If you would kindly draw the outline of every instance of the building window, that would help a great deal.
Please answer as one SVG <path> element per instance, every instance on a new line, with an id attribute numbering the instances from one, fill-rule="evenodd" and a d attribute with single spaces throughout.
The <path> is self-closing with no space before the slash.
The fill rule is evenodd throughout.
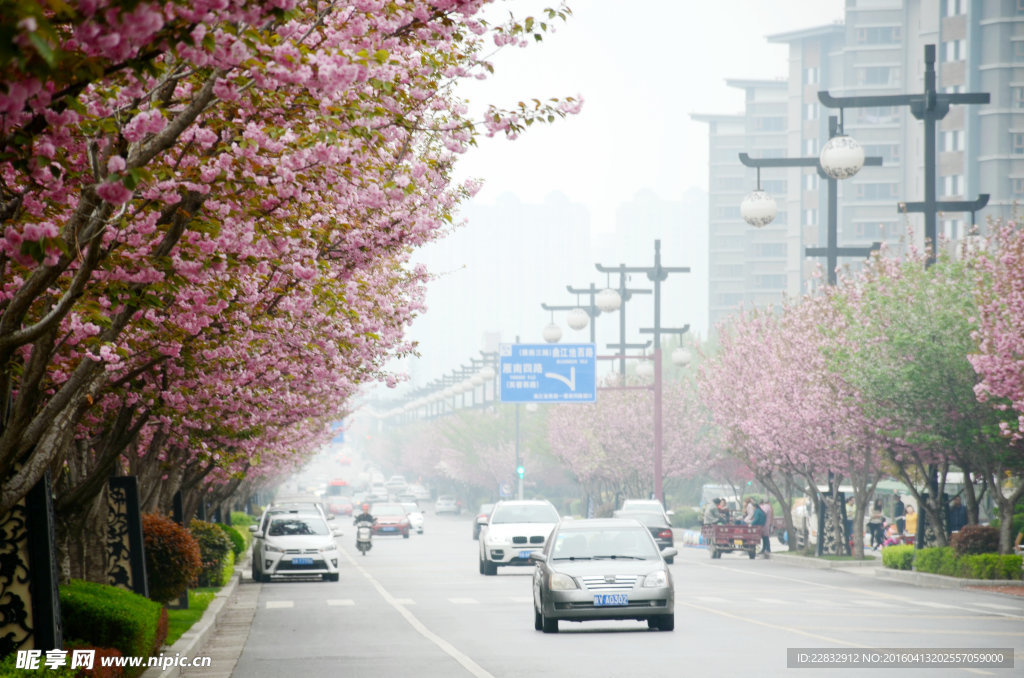
<path id="1" fill-rule="evenodd" d="M 753 120 L 753 126 L 755 131 L 782 131 L 786 130 L 785 117 L 755 117 Z"/>
<path id="2" fill-rule="evenodd" d="M 804 120 L 818 120 L 820 112 L 820 108 L 818 104 L 804 104 Z"/>
<path id="3" fill-rule="evenodd" d="M 1024 86 L 1016 86 L 1012 88 L 1013 94 L 1012 107 L 1018 109 L 1024 109 Z"/>
<path id="4" fill-rule="evenodd" d="M 870 108 L 856 109 L 856 122 L 863 124 L 890 124 L 899 122 L 901 109 L 896 107 L 874 107 Z"/>
<path id="5" fill-rule="evenodd" d="M 963 187 L 964 181 L 962 175 L 950 175 L 942 178 L 943 184 L 943 196 L 958 196 L 963 195 Z"/>
<path id="6" fill-rule="evenodd" d="M 857 32 L 857 40 L 859 44 L 866 45 L 896 44 L 901 41 L 901 28 L 897 26 L 890 26 L 888 27 L 869 27 L 859 28 Z"/>
<path id="7" fill-rule="evenodd" d="M 757 289 L 765 289 L 776 290 L 785 288 L 785 276 L 776 274 L 766 274 L 762 275 L 754 275 L 753 278 L 754 287 Z"/>
<path id="8" fill-rule="evenodd" d="M 964 0 L 945 0 L 945 16 L 950 17 L 960 15 L 964 13 Z"/>
<path id="9" fill-rule="evenodd" d="M 1013 194 L 1018 195 L 1024 195 L 1024 178 L 1012 178 L 1012 190 Z"/>
<path id="10" fill-rule="evenodd" d="M 813 156 L 818 155 L 818 139 L 804 139 L 804 156 Z"/>
<path id="11" fill-rule="evenodd" d="M 804 189 L 809 191 L 813 190 L 817 190 L 819 183 L 819 176 L 815 173 L 809 173 L 804 175 Z"/>
<path id="12" fill-rule="evenodd" d="M 1024 40 L 1014 40 L 1013 43 L 1013 52 L 1015 60 L 1024 59 Z"/>
<path id="13" fill-rule="evenodd" d="M 901 161 L 900 146 L 897 144 L 866 144 L 864 147 L 866 157 L 881 157 L 884 164 L 897 163 Z"/>
<path id="14" fill-rule="evenodd" d="M 1014 133 L 1012 136 L 1012 154 L 1024 154 L 1024 133 Z"/>
<path id="15" fill-rule="evenodd" d="M 962 130 L 950 130 L 942 132 L 942 142 L 941 147 L 943 151 L 964 151 L 964 134 Z"/>
<path id="16" fill-rule="evenodd" d="M 743 278 L 745 275 L 745 266 L 741 264 L 722 264 L 714 267 L 715 277 L 718 278 Z"/>
<path id="17" fill-rule="evenodd" d="M 949 94 L 955 94 L 964 93 L 964 85 L 952 85 L 950 86 L 945 86 L 941 88 L 941 92 Z"/>
<path id="18" fill-rule="evenodd" d="M 963 61 L 966 57 L 966 44 L 964 39 L 947 41 L 942 44 L 943 48 L 943 61 L 948 62 Z"/>
<path id="19" fill-rule="evenodd" d="M 786 256 L 786 245 L 783 243 L 761 243 L 754 246 L 754 253 L 756 257 L 765 258 L 782 258 Z"/>
<path id="20" fill-rule="evenodd" d="M 740 218 L 739 206 L 718 206 L 715 211 L 716 217 L 720 219 L 736 219 Z"/>
<path id="21" fill-rule="evenodd" d="M 804 69 L 803 74 L 803 83 L 806 85 L 819 84 L 819 69 L 816 67 L 809 67 Z"/>
<path id="22" fill-rule="evenodd" d="M 882 239 L 884 232 L 894 233 L 897 225 L 895 222 L 881 222 L 879 223 L 859 223 L 855 225 L 854 232 L 854 237 L 860 240 L 864 240 L 877 241 Z"/>
<path id="23" fill-rule="evenodd" d="M 883 200 L 896 197 L 898 186 L 894 183 L 864 183 L 856 185 L 856 191 L 858 199 L 873 200 Z"/>
<path id="24" fill-rule="evenodd" d="M 787 184 L 786 180 L 775 179 L 771 180 L 765 180 L 761 182 L 762 189 L 772 195 L 779 196 L 785 195 L 787 191 Z"/>
<path id="25" fill-rule="evenodd" d="M 861 68 L 857 70 L 857 79 L 859 85 L 894 85 L 899 84 L 899 70 L 897 67 L 877 66 L 870 66 Z"/>
<path id="26" fill-rule="evenodd" d="M 733 307 L 738 305 L 743 302 L 743 294 L 737 293 L 726 293 L 717 295 L 718 306 L 723 307 Z"/>
<path id="27" fill-rule="evenodd" d="M 817 225 L 818 221 L 818 209 L 805 209 L 803 212 L 803 225 L 810 226 Z"/>

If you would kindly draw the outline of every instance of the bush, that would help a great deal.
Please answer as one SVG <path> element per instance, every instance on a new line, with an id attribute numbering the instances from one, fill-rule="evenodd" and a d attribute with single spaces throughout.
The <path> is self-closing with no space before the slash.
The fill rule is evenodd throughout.
<path id="1" fill-rule="evenodd" d="M 124 656 L 148 657 L 164 640 L 158 636 L 162 625 L 166 635 L 166 622 L 161 625 L 161 618 L 167 615 L 160 604 L 129 591 L 112 586 L 72 579 L 68 584 L 60 586 L 60 601 L 63 629 L 67 637 L 80 639 L 90 646 L 110 648 L 116 648 Z"/>
<path id="2" fill-rule="evenodd" d="M 236 561 L 247 549 L 248 543 L 245 537 L 241 531 L 231 526 L 223 524 L 217 524 L 225 533 L 232 543 L 232 549 Z M 248 529 L 245 533 L 248 534 Z"/>
<path id="3" fill-rule="evenodd" d="M 79 678 L 124 678 L 126 668 L 114 666 L 103 666 L 104 658 L 115 658 L 123 656 L 121 652 L 114 648 L 95 647 L 79 642 L 66 643 L 68 649 L 95 651 L 93 669 L 81 669 L 75 675 Z"/>
<path id="4" fill-rule="evenodd" d="M 674 514 L 671 518 L 672 526 L 687 529 L 698 527 L 701 525 L 701 518 L 697 510 L 690 507 L 683 507 L 674 509 Z"/>
<path id="5" fill-rule="evenodd" d="M 962 556 L 959 561 L 959 576 L 965 578 L 999 580 L 1019 580 L 1023 577 L 1021 571 L 1022 561 L 1022 555 L 1002 555 L 991 553 Z"/>
<path id="6" fill-rule="evenodd" d="M 20 669 L 16 668 L 17 660 L 17 652 L 9 655 L 0 662 L 0 678 L 24 678 L 27 676 L 41 676 L 45 675 L 48 678 L 75 678 L 78 673 L 78 669 L 72 669 L 67 666 L 57 669 L 40 669 L 34 670 Z M 42 660 L 45 659 L 45 652 L 40 661 L 40 667 L 46 666 Z"/>
<path id="7" fill-rule="evenodd" d="M 950 545 L 958 556 L 991 553 L 999 553 L 999 532 L 995 527 L 975 525 L 967 525 L 952 536 Z"/>
<path id="8" fill-rule="evenodd" d="M 891 569 L 904 570 L 911 570 L 913 566 L 915 554 L 915 547 L 912 545 L 895 545 L 882 548 L 882 561 L 884 566 Z"/>
<path id="9" fill-rule="evenodd" d="M 224 585 L 221 581 L 225 565 L 225 560 L 232 551 L 232 542 L 220 527 L 215 524 L 198 520 L 193 520 L 190 525 L 190 530 L 193 536 L 199 544 L 202 562 L 202 569 L 198 578 L 200 586 L 219 586 Z"/>
<path id="10" fill-rule="evenodd" d="M 956 556 L 951 547 L 933 547 L 931 548 L 923 548 L 918 551 L 914 560 L 914 566 L 917 571 L 950 576 L 956 576 Z"/>
<path id="11" fill-rule="evenodd" d="M 255 524 L 258 520 L 258 519 L 242 511 L 233 511 L 230 513 L 232 525 L 241 528 L 245 528 L 246 532 L 249 525 Z"/>
<path id="12" fill-rule="evenodd" d="M 195 582 L 202 568 L 202 562 L 199 544 L 189 531 L 168 518 L 153 514 L 144 514 L 142 518 L 150 598 L 162 603 L 177 599 Z"/>

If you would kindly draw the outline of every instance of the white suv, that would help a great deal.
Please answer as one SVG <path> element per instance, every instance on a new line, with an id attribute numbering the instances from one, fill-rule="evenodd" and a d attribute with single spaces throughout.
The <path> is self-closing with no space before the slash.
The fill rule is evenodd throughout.
<path id="1" fill-rule="evenodd" d="M 543 549 L 547 538 L 560 520 L 559 513 L 549 501 L 534 500 L 530 501 L 500 501 L 494 507 L 487 523 L 480 531 L 479 572 L 485 575 L 496 575 L 498 566 L 531 566 L 535 564 L 529 559 L 530 553 Z"/>

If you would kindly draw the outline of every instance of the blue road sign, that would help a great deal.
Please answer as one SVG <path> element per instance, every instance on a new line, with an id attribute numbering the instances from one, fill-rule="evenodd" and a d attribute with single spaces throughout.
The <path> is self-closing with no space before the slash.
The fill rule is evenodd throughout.
<path id="1" fill-rule="evenodd" d="M 553 402 L 558 403 L 577 402 L 594 402 L 596 398 L 596 353 L 594 344 L 501 344 L 499 348 L 500 365 L 500 401 L 505 402 Z"/>

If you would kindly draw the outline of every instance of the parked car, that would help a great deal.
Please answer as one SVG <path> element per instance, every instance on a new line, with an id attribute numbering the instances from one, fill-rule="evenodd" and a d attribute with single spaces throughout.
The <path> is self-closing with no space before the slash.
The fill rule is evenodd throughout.
<path id="1" fill-rule="evenodd" d="M 530 559 L 536 566 L 533 576 L 534 627 L 546 633 L 557 633 L 559 621 L 572 621 L 634 619 L 647 622 L 649 627 L 667 631 L 674 630 L 674 582 L 664 557 L 676 556 L 675 548 L 660 552 L 649 531 L 635 520 L 611 518 L 565 521 L 556 526 L 543 550 L 531 554 Z"/>
<path id="2" fill-rule="evenodd" d="M 404 539 L 409 539 L 411 527 L 409 517 L 401 504 L 390 502 L 379 502 L 371 504 L 370 514 L 376 518 L 373 528 L 373 535 L 401 535 Z"/>
<path id="3" fill-rule="evenodd" d="M 472 530 L 473 539 L 478 540 L 481 529 L 489 520 L 490 514 L 493 509 L 494 505 L 493 503 L 485 503 L 480 505 L 474 518 Z"/>
<path id="4" fill-rule="evenodd" d="M 671 516 L 675 514 L 671 511 L 666 511 L 661 502 L 657 500 L 631 499 L 627 499 L 623 501 L 622 507 L 616 513 L 621 514 L 650 513 L 661 514 L 670 525 L 671 523 Z"/>
<path id="5" fill-rule="evenodd" d="M 255 581 L 269 582 L 273 576 L 306 577 L 319 574 L 323 580 L 339 581 L 339 552 L 334 538 L 340 534 L 329 527 L 326 520 L 315 514 L 289 511 L 269 514 L 265 530 L 254 531 L 252 576 Z"/>
<path id="6" fill-rule="evenodd" d="M 424 517 L 418 505 L 415 501 L 403 501 L 399 503 L 406 511 L 410 524 L 411 529 L 413 529 L 419 534 L 423 534 L 424 528 Z"/>
<path id="7" fill-rule="evenodd" d="M 623 513 L 617 510 L 612 517 L 636 520 L 646 527 L 650 532 L 656 543 L 662 551 L 674 547 L 674 534 L 671 526 L 662 513 Z M 671 555 L 664 559 L 670 565 L 674 559 Z"/>
<path id="8" fill-rule="evenodd" d="M 461 505 L 454 495 L 440 495 L 436 501 L 434 508 L 435 514 L 439 515 L 443 513 L 451 513 L 457 515 L 461 513 Z"/>
<path id="9" fill-rule="evenodd" d="M 558 512 L 550 502 L 541 500 L 525 500 L 521 501 L 499 501 L 494 507 L 487 523 L 482 529 L 479 538 L 479 572 L 485 575 L 495 575 L 499 566 L 531 566 L 530 554 L 543 548 L 551 531 L 560 519 Z"/>

